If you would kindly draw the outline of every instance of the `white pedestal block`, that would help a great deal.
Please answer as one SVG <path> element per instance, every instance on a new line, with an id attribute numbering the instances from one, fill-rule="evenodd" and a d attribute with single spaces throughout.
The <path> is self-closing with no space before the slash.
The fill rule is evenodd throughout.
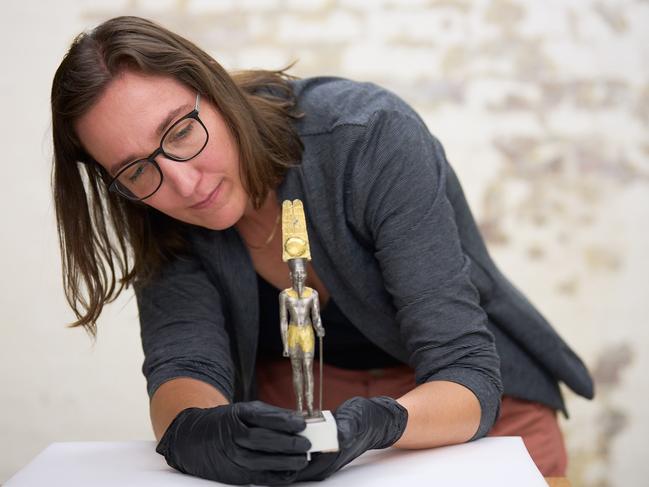
<path id="1" fill-rule="evenodd" d="M 329 410 L 321 411 L 322 418 L 310 418 L 306 420 L 307 424 L 305 429 L 298 434 L 305 437 L 311 442 L 311 447 L 308 453 L 309 459 L 312 452 L 335 452 L 339 449 L 336 423 L 334 418 Z"/>

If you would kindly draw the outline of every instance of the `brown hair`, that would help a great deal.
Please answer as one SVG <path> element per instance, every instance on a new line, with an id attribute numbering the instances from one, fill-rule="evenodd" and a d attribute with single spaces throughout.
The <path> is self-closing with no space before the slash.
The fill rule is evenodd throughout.
<path id="1" fill-rule="evenodd" d="M 92 107 L 112 80 L 127 68 L 149 74 L 171 76 L 212 100 L 219 109 L 238 146 L 242 180 L 254 206 L 259 207 L 272 187 L 279 183 L 286 170 L 300 161 L 303 148 L 290 120 L 299 117 L 295 110 L 295 99 L 285 71 L 246 71 L 230 75 L 209 55 L 184 38 L 150 21 L 136 17 L 116 17 L 76 37 L 54 76 L 51 95 L 53 146 L 53 188 L 66 297 L 77 318 L 70 326 L 83 326 L 92 336 L 96 336 L 96 322 L 105 304 L 114 300 L 122 290 L 137 279 L 148 279 L 169 259 L 187 250 L 187 243 L 183 236 L 188 226 L 145 205 L 131 202 L 107 190 L 108 174 L 83 148 L 74 129 L 74 123 Z"/>

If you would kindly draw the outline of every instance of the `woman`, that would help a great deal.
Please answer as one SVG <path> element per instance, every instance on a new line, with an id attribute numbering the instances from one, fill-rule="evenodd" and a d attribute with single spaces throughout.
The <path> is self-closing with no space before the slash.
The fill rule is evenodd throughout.
<path id="1" fill-rule="evenodd" d="M 583 396 L 592 397 L 592 382 L 582 363 L 525 298 L 498 271 L 488 255 L 455 176 L 440 146 L 411 108 L 395 96 L 375 86 L 330 78 L 295 80 L 280 72 L 247 72 L 229 75 L 211 57 L 183 38 L 141 18 L 119 16 L 76 38 L 53 80 L 54 191 L 68 298 L 81 326 L 93 333 L 102 307 L 130 284 L 136 286 L 152 420 L 160 452 L 170 465 L 186 473 L 225 482 L 277 484 L 324 478 L 370 448 L 426 448 L 469 441 L 488 434 L 521 435 L 544 475 L 564 474 L 565 451 L 554 411 L 565 409 L 558 387 L 559 379 Z M 289 367 L 274 360 L 281 356 L 276 293 L 291 286 L 277 230 L 282 200 L 298 198 L 305 203 L 313 261 L 307 267 L 307 285 L 318 292 L 327 333 L 325 406 L 335 408 L 341 451 L 304 458 L 309 442 L 298 435 L 305 421 L 280 406 L 291 407 Z"/>

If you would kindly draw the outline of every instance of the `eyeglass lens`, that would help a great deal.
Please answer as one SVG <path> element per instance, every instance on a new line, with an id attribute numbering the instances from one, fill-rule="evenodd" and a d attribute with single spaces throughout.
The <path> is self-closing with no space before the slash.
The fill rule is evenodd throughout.
<path id="1" fill-rule="evenodd" d="M 176 123 L 165 135 L 161 143 L 161 147 L 166 157 L 178 161 L 186 161 L 196 156 L 203 148 L 207 139 L 207 132 L 203 125 L 195 118 L 185 118 Z M 132 199 L 143 199 L 153 194 L 160 187 L 162 180 L 162 174 L 158 166 L 148 159 L 142 159 L 130 165 L 118 175 L 116 182 L 118 189 L 125 196 Z"/>

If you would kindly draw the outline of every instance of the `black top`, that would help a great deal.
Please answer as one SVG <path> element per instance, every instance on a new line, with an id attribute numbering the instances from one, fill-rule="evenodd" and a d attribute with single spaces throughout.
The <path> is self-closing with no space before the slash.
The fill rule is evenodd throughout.
<path id="1" fill-rule="evenodd" d="M 401 364 L 401 362 L 385 352 L 369 341 L 347 318 L 331 297 L 320 313 L 325 332 L 324 347 L 324 362 L 337 367 L 346 369 L 363 370 L 387 367 Z M 282 347 L 279 323 L 279 301 L 278 296 L 280 291 L 257 274 L 259 297 L 259 314 L 260 318 L 258 352 L 258 358 L 276 359 L 282 357 Z M 316 356 L 318 356 L 318 347 L 316 343 Z"/>
<path id="2" fill-rule="evenodd" d="M 317 272 L 345 316 L 372 342 L 414 369 L 416 383 L 451 381 L 469 388 L 479 400 L 482 413 L 477 438 L 486 434 L 495 422 L 503 386 L 506 394 L 563 410 L 564 405 L 558 381 L 563 381 L 578 394 L 592 398 L 594 386 L 585 365 L 542 315 L 500 271 L 491 259 L 456 177 L 439 143 L 415 112 L 394 94 L 373 85 L 331 78 L 292 80 L 298 110 L 307 115 L 292 121 L 304 147 L 300 165 L 288 169 L 276 190 L 278 201 L 300 199 L 304 203 L 309 233 L 309 244 Z M 136 283 L 147 390 L 151 397 L 162 383 L 179 376 L 195 378 L 211 384 L 233 402 L 255 399 L 254 376 L 259 323 L 257 298 L 249 299 L 258 287 L 253 262 L 236 229 L 213 230 L 195 225 L 186 225 L 190 253 L 166 262 L 154 278 Z"/>

